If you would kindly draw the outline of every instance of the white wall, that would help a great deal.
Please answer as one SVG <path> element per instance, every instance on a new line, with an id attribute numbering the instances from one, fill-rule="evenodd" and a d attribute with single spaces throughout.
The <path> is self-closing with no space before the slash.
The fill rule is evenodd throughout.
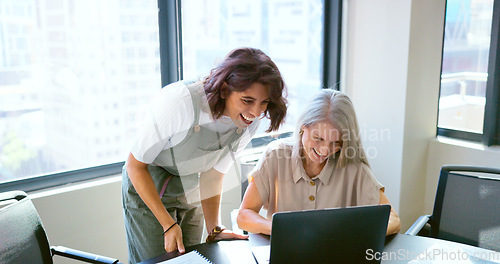
<path id="1" fill-rule="evenodd" d="M 46 230 L 51 246 L 59 245 L 116 258 L 123 263 L 128 261 L 126 242 L 121 204 L 121 176 L 116 176 L 97 181 L 33 193 L 29 194 L 38 212 Z M 55 264 L 66 263 L 81 263 L 61 257 L 54 257 Z"/>
<path id="2" fill-rule="evenodd" d="M 343 53 L 346 57 L 344 69 L 346 73 L 343 88 L 351 97 L 355 105 L 361 129 L 366 131 L 364 143 L 369 155 L 375 153 L 370 160 L 374 174 L 386 187 L 387 196 L 402 218 L 402 230 L 406 230 L 424 209 L 423 195 L 425 191 L 425 179 L 427 163 L 427 142 L 435 136 L 443 27 L 445 0 L 347 0 L 347 29 Z"/>
<path id="3" fill-rule="evenodd" d="M 427 158 L 428 160 L 425 199 L 425 214 L 431 214 L 434 203 L 434 200 L 441 167 L 446 164 L 472 165 L 477 166 L 500 168 L 500 146 L 485 147 L 480 144 L 439 137 L 430 141 Z"/>
<path id="4" fill-rule="evenodd" d="M 347 0 L 346 34 L 342 53 L 345 57 L 343 88 L 351 97 L 357 110 L 360 126 L 368 131 L 364 148 L 376 150 L 377 155 L 370 159 L 375 176 L 386 186 L 386 192 L 390 200 L 400 214 L 403 233 L 421 214 L 431 214 L 440 170 L 443 164 L 455 164 L 500 167 L 500 147 L 485 147 L 479 144 L 456 140 L 436 139 L 437 109 L 439 94 L 440 70 L 445 0 Z M 373 136 L 372 129 L 380 135 L 385 130 L 390 130 L 390 138 Z"/>

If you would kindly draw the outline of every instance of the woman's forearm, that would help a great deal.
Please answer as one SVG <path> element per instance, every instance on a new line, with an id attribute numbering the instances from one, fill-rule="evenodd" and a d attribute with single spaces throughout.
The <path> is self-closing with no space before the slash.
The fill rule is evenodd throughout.
<path id="1" fill-rule="evenodd" d="M 253 233 L 260 233 L 268 235 L 272 234 L 271 233 L 271 229 L 272 221 L 265 218 L 253 210 L 249 209 L 245 209 L 241 208 L 238 213 L 237 220 L 238 227 L 243 230 Z"/>
<path id="2" fill-rule="evenodd" d="M 212 168 L 208 172 L 201 173 L 200 178 L 200 189 L 201 203 L 206 224 L 207 231 L 210 232 L 215 226 L 220 225 L 220 209 L 221 195 L 223 179 L 224 174 Z"/>
<path id="3" fill-rule="evenodd" d="M 139 195 L 142 200 L 151 211 L 162 226 L 165 229 L 171 226 L 175 222 L 174 220 L 167 211 L 162 203 L 146 164 L 138 161 L 130 153 L 127 163 L 126 167 L 127 173 L 136 191 Z"/>
<path id="4" fill-rule="evenodd" d="M 400 219 L 396 212 L 392 209 L 392 205 L 391 207 L 391 211 L 388 224 L 387 231 L 386 235 L 389 235 L 394 234 L 399 232 L 401 227 Z"/>
<path id="5" fill-rule="evenodd" d="M 390 217 L 389 218 L 386 235 L 389 235 L 394 234 L 399 232 L 401 227 L 400 219 L 398 215 L 390 203 L 386 195 L 385 194 L 383 189 L 382 188 L 379 192 L 380 197 L 379 200 L 379 204 L 386 204 L 391 205 Z"/>

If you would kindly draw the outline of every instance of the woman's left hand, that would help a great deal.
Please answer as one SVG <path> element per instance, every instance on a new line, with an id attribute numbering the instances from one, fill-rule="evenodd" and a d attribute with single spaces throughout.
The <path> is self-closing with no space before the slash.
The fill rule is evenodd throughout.
<path id="1" fill-rule="evenodd" d="M 242 239 L 248 239 L 249 236 L 248 235 L 244 235 L 237 233 L 233 232 L 232 230 L 226 229 L 225 229 L 215 237 L 215 241 L 223 240 Z"/>

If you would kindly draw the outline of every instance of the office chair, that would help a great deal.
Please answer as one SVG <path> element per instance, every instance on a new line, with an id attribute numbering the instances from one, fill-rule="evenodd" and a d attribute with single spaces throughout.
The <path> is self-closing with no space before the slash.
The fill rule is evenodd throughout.
<path id="1" fill-rule="evenodd" d="M 441 170 L 432 215 L 423 215 L 411 226 L 405 234 L 412 235 L 416 235 L 421 231 L 424 226 L 430 227 L 430 237 L 458 242 L 492 250 L 500 251 L 500 169 L 470 166 L 464 166 L 444 165 Z"/>
<path id="2" fill-rule="evenodd" d="M 11 191 L 9 192 L 0 193 L 0 263 L 53 263 L 53 255 L 59 255 L 65 257 L 90 263 L 119 263 L 118 260 L 77 250 L 58 246 L 51 247 L 39 216 L 32 202 L 26 193 L 22 191 Z"/>
<path id="3" fill-rule="evenodd" d="M 247 156 L 249 157 L 243 157 L 241 160 L 240 168 L 241 174 L 240 180 L 241 188 L 241 201 L 242 201 L 246 190 L 248 186 L 248 175 L 252 170 L 255 166 L 258 160 L 258 155 L 254 154 L 250 155 Z M 243 233 L 244 234 L 248 234 L 248 232 L 240 229 L 237 223 L 237 217 L 239 210 L 240 209 L 233 209 L 230 214 L 232 228 L 231 226 L 232 231 L 237 232 Z"/>

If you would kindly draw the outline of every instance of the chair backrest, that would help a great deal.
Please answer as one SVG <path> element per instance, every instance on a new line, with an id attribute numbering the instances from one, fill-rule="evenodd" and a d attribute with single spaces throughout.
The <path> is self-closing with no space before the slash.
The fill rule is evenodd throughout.
<path id="1" fill-rule="evenodd" d="M 244 157 L 241 160 L 240 168 L 241 170 L 241 179 L 240 177 L 241 183 L 241 201 L 242 201 L 249 182 L 248 177 L 249 173 L 252 171 L 255 166 L 259 157 L 252 156 Z"/>
<path id="2" fill-rule="evenodd" d="M 436 195 L 433 213 L 430 220 L 431 228 L 431 236 L 443 239 L 467 244 L 493 250 L 500 251 L 500 169 L 470 166 L 458 166 L 446 165 L 442 167 Z"/>
<path id="3" fill-rule="evenodd" d="M 50 248 L 47 237 L 38 214 L 32 202 L 27 195 L 27 194 L 21 191 L 11 191 L 0 194 L 0 263 L 53 263 Z"/>

